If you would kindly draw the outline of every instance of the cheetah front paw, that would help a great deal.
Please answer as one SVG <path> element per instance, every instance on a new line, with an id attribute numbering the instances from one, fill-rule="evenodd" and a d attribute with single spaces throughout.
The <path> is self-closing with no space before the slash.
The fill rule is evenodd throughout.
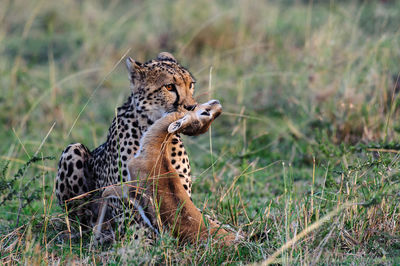
<path id="1" fill-rule="evenodd" d="M 99 246 L 104 244 L 113 243 L 115 240 L 115 234 L 110 224 L 108 222 L 104 224 L 103 225 L 103 226 L 96 225 L 93 229 L 93 242 L 95 246 Z"/>

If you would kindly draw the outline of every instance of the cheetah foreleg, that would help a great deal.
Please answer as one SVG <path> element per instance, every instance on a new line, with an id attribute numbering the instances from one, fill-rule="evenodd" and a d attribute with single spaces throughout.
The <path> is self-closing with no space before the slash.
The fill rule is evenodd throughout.
<path id="1" fill-rule="evenodd" d="M 145 213 L 143 207 L 140 205 L 138 200 L 134 197 L 130 196 L 132 192 L 128 186 L 124 185 L 115 185 L 105 189 L 102 195 L 102 200 L 99 210 L 100 208 L 98 219 L 95 226 L 93 231 L 94 231 L 95 238 L 98 242 L 101 239 L 105 216 L 107 211 L 109 199 L 114 198 L 119 200 L 124 201 L 128 200 L 130 205 L 134 207 L 137 211 L 146 225 L 158 235 L 160 235 L 158 231 L 151 223 L 150 219 Z M 113 240 L 115 237 L 113 234 Z"/>

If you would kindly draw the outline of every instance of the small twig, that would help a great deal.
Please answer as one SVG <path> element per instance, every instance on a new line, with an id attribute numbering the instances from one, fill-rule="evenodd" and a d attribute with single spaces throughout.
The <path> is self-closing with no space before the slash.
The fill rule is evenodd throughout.
<path id="1" fill-rule="evenodd" d="M 20 189 L 20 192 L 18 194 L 19 204 L 17 218 L 15 227 L 17 228 L 19 224 L 20 215 L 22 210 L 22 201 L 21 196 L 22 194 Z"/>
<path id="2" fill-rule="evenodd" d="M 10 161 L 21 164 L 26 164 L 27 162 L 23 160 L 16 158 L 5 156 L 0 156 L 0 159 L 8 161 Z M 32 165 L 32 167 L 51 172 L 56 172 L 56 169 L 54 168 L 41 165 Z"/>
<path id="3" fill-rule="evenodd" d="M 400 150 L 391 149 L 387 149 L 373 148 L 368 148 L 367 151 L 382 152 L 390 153 L 394 153 L 399 154 L 400 152 Z"/>

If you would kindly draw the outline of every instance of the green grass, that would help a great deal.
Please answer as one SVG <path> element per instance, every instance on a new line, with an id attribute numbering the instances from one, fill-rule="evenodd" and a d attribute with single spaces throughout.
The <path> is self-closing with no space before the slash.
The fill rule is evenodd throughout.
<path id="1" fill-rule="evenodd" d="M 395 1 L 191 1 L 31 1 L 18 0 L 0 2 L 0 262 L 47 264 L 52 263 L 177 263 L 188 264 L 253 263 L 275 258 L 274 262 L 286 264 L 391 264 L 400 262 L 400 173 L 399 156 L 400 111 L 399 107 L 400 39 L 400 4 Z M 185 138 L 195 177 L 193 200 L 198 207 L 207 205 L 205 211 L 249 236 L 240 245 L 223 249 L 205 244 L 197 246 L 180 245 L 167 233 L 150 246 L 130 238 L 131 232 L 112 246 L 93 247 L 87 234 L 72 240 L 62 237 L 67 231 L 65 215 L 54 199 L 54 181 L 58 159 L 64 147 L 73 142 L 81 142 L 93 149 L 104 141 L 116 108 L 129 93 L 127 73 L 121 60 L 126 53 L 141 62 L 153 58 L 161 51 L 169 51 L 197 77 L 196 97 L 200 102 L 213 98 L 221 100 L 225 113 L 216 120 L 209 135 Z"/>

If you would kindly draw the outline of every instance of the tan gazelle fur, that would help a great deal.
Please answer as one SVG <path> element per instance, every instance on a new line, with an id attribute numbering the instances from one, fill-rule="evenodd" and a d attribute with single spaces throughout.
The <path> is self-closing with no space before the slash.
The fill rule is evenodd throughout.
<path id="1" fill-rule="evenodd" d="M 195 243 L 199 240 L 203 240 L 212 235 L 216 239 L 222 239 L 224 244 L 230 244 L 237 238 L 232 232 L 228 232 L 212 221 L 205 218 L 192 201 L 181 184 L 179 175 L 171 164 L 170 154 L 166 152 L 173 136 L 178 133 L 183 133 L 189 135 L 198 135 L 207 131 L 212 122 L 221 113 L 222 108 L 219 102 L 214 99 L 204 104 L 197 106 L 195 110 L 184 113 L 178 112 L 171 113 L 156 121 L 149 129 L 141 140 L 141 148 L 139 154 L 129 162 L 128 167 L 132 180 L 139 180 L 134 186 L 115 186 L 107 188 L 103 194 L 103 200 L 109 197 L 130 198 L 131 203 L 135 206 L 138 212 L 143 212 L 141 206 L 150 205 L 153 213 L 143 218 L 153 230 L 150 220 L 156 221 L 158 228 L 166 227 L 172 231 L 173 235 L 184 241 Z M 100 218 L 107 208 L 103 205 L 95 230 L 95 234 L 100 234 L 102 221 Z M 137 189 L 142 186 L 143 190 Z"/>

